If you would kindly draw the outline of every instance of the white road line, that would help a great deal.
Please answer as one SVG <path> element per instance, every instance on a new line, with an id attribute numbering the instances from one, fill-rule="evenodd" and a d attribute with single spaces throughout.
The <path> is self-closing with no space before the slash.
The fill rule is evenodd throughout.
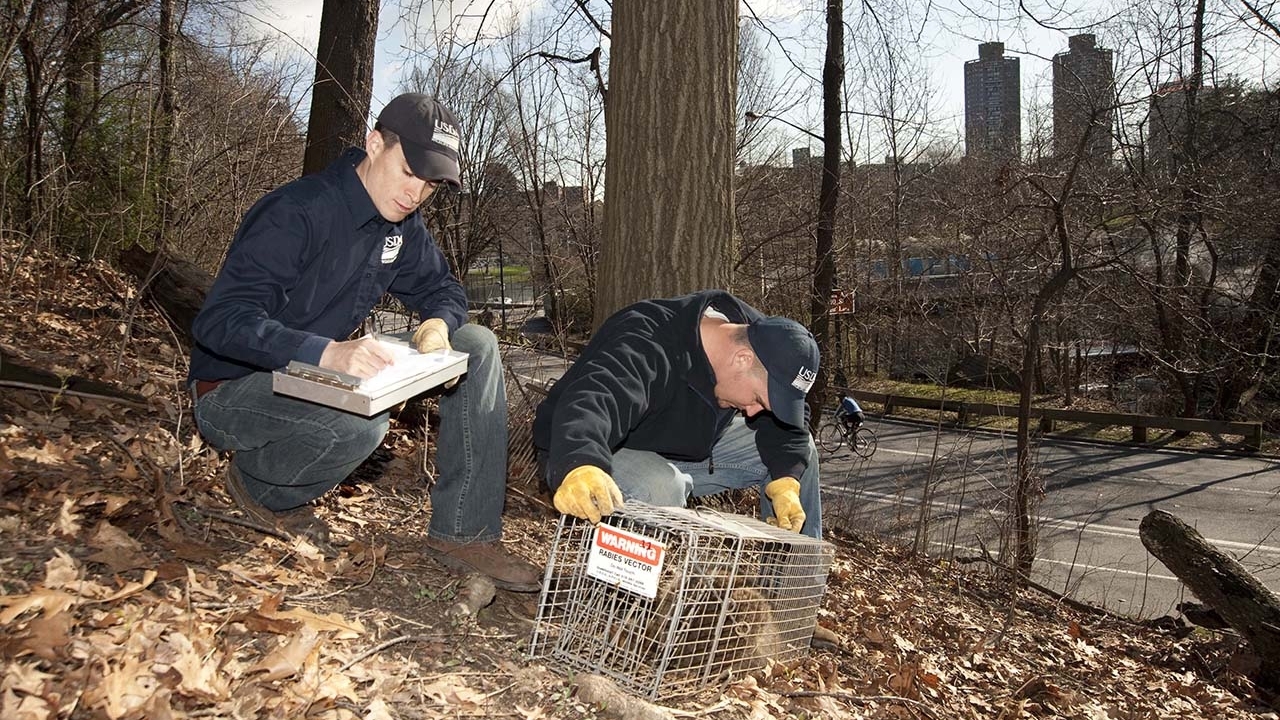
<path id="1" fill-rule="evenodd" d="M 1097 478 L 1098 482 L 1122 484 L 1143 484 L 1182 489 L 1203 487 L 1202 492 L 1226 492 L 1264 497 L 1280 500 L 1280 485 L 1271 490 L 1225 486 L 1209 481 L 1186 482 L 1166 480 L 1129 475 L 1118 474 L 1109 476 L 1101 476 Z M 900 450 L 881 447 L 875 452 L 926 458 L 932 458 L 935 453 L 906 450 Z M 952 451 L 939 451 L 938 456 L 939 460 L 951 460 Z M 1051 479 L 1055 472 L 1046 477 Z M 833 460 L 828 456 L 827 461 Z"/>
<path id="2" fill-rule="evenodd" d="M 1164 480 L 1134 476 L 1117 475 L 1100 478 L 1102 482 L 1117 482 L 1154 485 L 1181 488 L 1192 488 L 1204 486 L 1202 492 L 1227 492 L 1258 495 L 1271 498 L 1280 498 L 1280 486 L 1275 490 L 1264 490 L 1226 486 L 1215 484 L 1215 481 L 1183 482 Z"/>
<path id="3" fill-rule="evenodd" d="M 881 452 L 893 454 L 930 458 L 934 456 L 934 452 L 926 452 L 899 450 L 887 448 L 878 448 L 877 453 Z M 940 453 L 938 457 L 945 457 L 949 456 L 949 453 Z"/>
<path id="4" fill-rule="evenodd" d="M 1074 561 L 1059 560 L 1042 557 L 1035 557 L 1035 563 L 1052 564 L 1080 570 L 1084 572 L 1095 571 L 1123 575 L 1127 575 L 1177 583 L 1182 582 L 1174 576 L 1142 571 L 1129 570 L 1111 567 L 1091 565 Z M 978 548 L 951 544 L 939 541 L 929 541 L 929 545 L 936 545 L 943 548 L 953 548 L 972 552 L 980 555 L 982 551 Z"/>
<path id="5" fill-rule="evenodd" d="M 1043 526 L 1055 527 L 1080 532 L 1136 540 L 1140 541 L 1138 529 L 1094 523 L 1088 523 L 1051 517 L 1037 516 L 1035 520 Z M 891 495 L 863 489 L 857 490 L 841 487 L 823 486 L 824 490 L 841 494 L 866 497 L 878 502 L 901 505 L 918 506 L 921 502 L 915 497 Z M 1280 547 L 1267 545 L 1211 538 L 1205 538 L 1205 541 L 1216 547 L 1225 548 L 1257 554 L 1274 555 L 1280 556 Z M 940 501 L 930 501 L 930 506 L 936 509 L 951 511 L 955 510 L 950 504 Z M 996 515 L 1005 515 L 1004 511 L 997 509 L 984 510 Z"/>

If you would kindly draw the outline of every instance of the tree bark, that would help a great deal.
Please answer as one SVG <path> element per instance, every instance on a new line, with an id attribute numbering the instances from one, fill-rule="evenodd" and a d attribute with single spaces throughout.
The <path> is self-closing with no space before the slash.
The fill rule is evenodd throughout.
<path id="1" fill-rule="evenodd" d="M 1280 225 L 1275 225 L 1269 237 L 1264 240 L 1264 247 L 1253 289 L 1244 304 L 1240 337 L 1253 339 L 1253 354 L 1245 362 L 1248 373 L 1242 372 L 1223 382 L 1219 392 L 1219 404 L 1227 417 L 1240 416 L 1275 373 L 1275 360 L 1277 341 L 1277 330 L 1280 326 Z"/>
<path id="2" fill-rule="evenodd" d="M 345 148 L 353 144 L 360 144 L 366 133 L 372 90 L 373 67 L 379 6 L 378 0 L 325 0 L 322 13 L 315 77 L 304 158 L 303 175 L 321 170 L 338 157 Z"/>
<path id="3" fill-rule="evenodd" d="M 840 88 L 844 80 L 844 24 L 842 0 L 827 0 L 827 42 L 823 76 L 824 122 L 823 147 L 823 171 L 818 200 L 819 207 L 815 249 L 815 262 L 810 301 L 811 329 L 819 346 L 822 368 L 808 396 L 811 429 L 815 429 L 821 419 L 821 409 L 825 403 L 828 380 L 832 373 L 832 361 L 841 362 L 832 351 L 833 340 L 830 318 L 830 300 L 836 284 L 836 266 L 834 256 L 834 228 L 839 195 L 842 110 Z"/>
<path id="4" fill-rule="evenodd" d="M 18 40 L 18 48 L 23 60 L 25 83 L 23 126 L 25 130 L 24 175 L 24 216 L 29 242 L 38 241 L 43 211 L 43 185 L 40 181 L 43 171 L 43 151 L 41 110 L 44 95 L 42 58 L 39 57 L 35 37 L 35 18 L 40 17 L 43 11 L 43 0 L 36 0 L 31 7 L 28 20 L 22 30 Z"/>
<path id="5" fill-rule="evenodd" d="M 80 136 L 90 124 L 97 95 L 97 67 L 99 52 L 99 35 L 94 26 L 94 0 L 67 0 L 65 7 L 65 22 L 66 42 L 64 68 L 64 96 L 61 135 L 62 151 L 69 171 L 74 179 L 80 160 Z"/>
<path id="6" fill-rule="evenodd" d="M 153 246 L 158 249 L 164 247 L 168 228 L 173 219 L 171 193 L 171 167 L 172 149 L 177 128 L 173 65 L 176 24 L 174 16 L 175 0 L 160 0 L 159 25 L 157 29 L 158 41 L 158 82 L 154 128 L 156 160 L 154 164 L 157 178 L 155 196 L 157 218 L 154 233 Z"/>
<path id="7" fill-rule="evenodd" d="M 1193 528 L 1172 514 L 1159 510 L 1149 513 L 1140 524 L 1140 537 L 1145 547 L 1185 584 L 1198 598 L 1218 612 L 1221 617 L 1247 640 L 1262 662 L 1254 681 L 1273 690 L 1280 689 L 1280 599 L 1246 570 L 1233 558 L 1212 546 Z"/>
<path id="8" fill-rule="evenodd" d="M 730 288 L 735 244 L 734 205 L 735 90 L 737 69 L 737 3 L 730 0 L 668 1 L 616 0 L 613 6 L 612 53 L 605 118 L 607 127 L 605 212 L 594 323 L 597 327 L 615 311 L 639 299 L 677 295 L 704 288 Z"/>
<path id="9" fill-rule="evenodd" d="M 144 4 L 144 0 L 66 0 L 65 16 L 64 96 L 62 126 L 62 149 L 68 171 L 73 178 L 83 175 L 85 163 L 92 163 L 103 150 L 98 142 L 93 142 L 86 148 L 82 142 L 84 135 L 89 132 L 91 138 L 97 135 L 97 118 L 100 95 L 103 33 L 139 11 Z M 90 153 L 89 157 L 83 156 L 86 150 Z"/>

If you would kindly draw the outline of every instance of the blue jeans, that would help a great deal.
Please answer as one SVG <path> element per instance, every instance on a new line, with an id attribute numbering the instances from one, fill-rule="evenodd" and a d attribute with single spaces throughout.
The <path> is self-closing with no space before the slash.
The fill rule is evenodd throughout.
<path id="1" fill-rule="evenodd" d="M 708 461 L 692 462 L 670 460 L 654 452 L 620 448 L 614 453 L 612 476 L 626 498 L 632 498 L 654 505 L 684 507 L 687 496 L 702 497 L 735 488 L 759 487 L 760 491 L 760 518 L 773 516 L 772 502 L 763 491 L 763 486 L 772 479 L 761 459 L 755 444 L 755 433 L 747 426 L 744 417 L 738 416 L 729 426 L 713 448 L 714 472 L 709 472 Z M 816 449 L 810 437 L 808 466 L 798 480 L 800 484 L 800 502 L 806 514 L 803 534 L 820 539 L 822 535 L 819 465 Z"/>
<path id="2" fill-rule="evenodd" d="M 338 485 L 377 448 L 388 429 L 389 413 L 365 417 L 273 393 L 271 372 L 259 372 L 220 384 L 196 401 L 194 415 L 200 433 L 212 447 L 235 452 L 233 461 L 249 494 L 267 509 L 280 512 L 303 505 Z M 450 337 L 454 349 L 469 354 L 467 374 L 440 398 L 441 423 L 436 464 L 439 476 L 431 492 L 432 511 L 429 536 L 455 542 L 499 540 L 507 470 L 507 407 L 504 381 L 496 337 L 488 328 L 468 323 Z"/>

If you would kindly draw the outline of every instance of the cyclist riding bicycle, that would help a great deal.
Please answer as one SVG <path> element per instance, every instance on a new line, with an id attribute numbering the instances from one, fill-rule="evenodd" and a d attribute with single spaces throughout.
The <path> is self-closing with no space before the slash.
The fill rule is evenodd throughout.
<path id="1" fill-rule="evenodd" d="M 851 434 L 857 430 L 865 421 L 865 416 L 861 408 L 853 398 L 849 396 L 843 396 L 836 414 L 844 425 L 848 433 Z"/>

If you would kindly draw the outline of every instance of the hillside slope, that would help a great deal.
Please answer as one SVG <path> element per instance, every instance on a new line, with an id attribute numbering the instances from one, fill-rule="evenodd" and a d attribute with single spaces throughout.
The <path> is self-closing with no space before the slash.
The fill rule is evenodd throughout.
<path id="1" fill-rule="evenodd" d="M 0 289 L 0 350 L 5 362 L 101 384 L 67 384 L 65 392 L 39 390 L 32 378 L 0 380 L 0 653 L 4 662 L 0 718 L 96 717 L 539 718 L 616 717 L 619 710 L 582 702 L 572 680 L 525 656 L 537 597 L 503 593 L 473 621 L 453 622 L 445 617 L 461 589 L 460 581 L 421 552 L 430 507 L 413 429 L 396 422 L 383 447 L 319 508 L 349 543 L 337 560 L 327 560 L 304 542 L 291 542 L 247 528 L 221 489 L 226 462 L 194 435 L 183 381 L 187 355 L 153 308 L 135 305 L 138 290 L 110 267 L 23 248 L 3 240 L 4 284 Z M 672 702 L 673 715 L 725 718 L 802 717 L 861 718 L 1246 718 L 1268 713 L 1244 676 L 1249 660 L 1232 638 L 1164 623 L 1166 630 L 1073 611 L 1035 594 L 1016 594 L 992 577 L 914 557 L 866 538 L 837 534 L 838 554 L 823 607 L 823 623 L 842 634 L 841 646 Z M 508 493 L 507 538 L 514 551 L 544 563 L 555 519 L 544 497 L 529 487 Z M 112 387 L 135 399 L 100 399 Z"/>

